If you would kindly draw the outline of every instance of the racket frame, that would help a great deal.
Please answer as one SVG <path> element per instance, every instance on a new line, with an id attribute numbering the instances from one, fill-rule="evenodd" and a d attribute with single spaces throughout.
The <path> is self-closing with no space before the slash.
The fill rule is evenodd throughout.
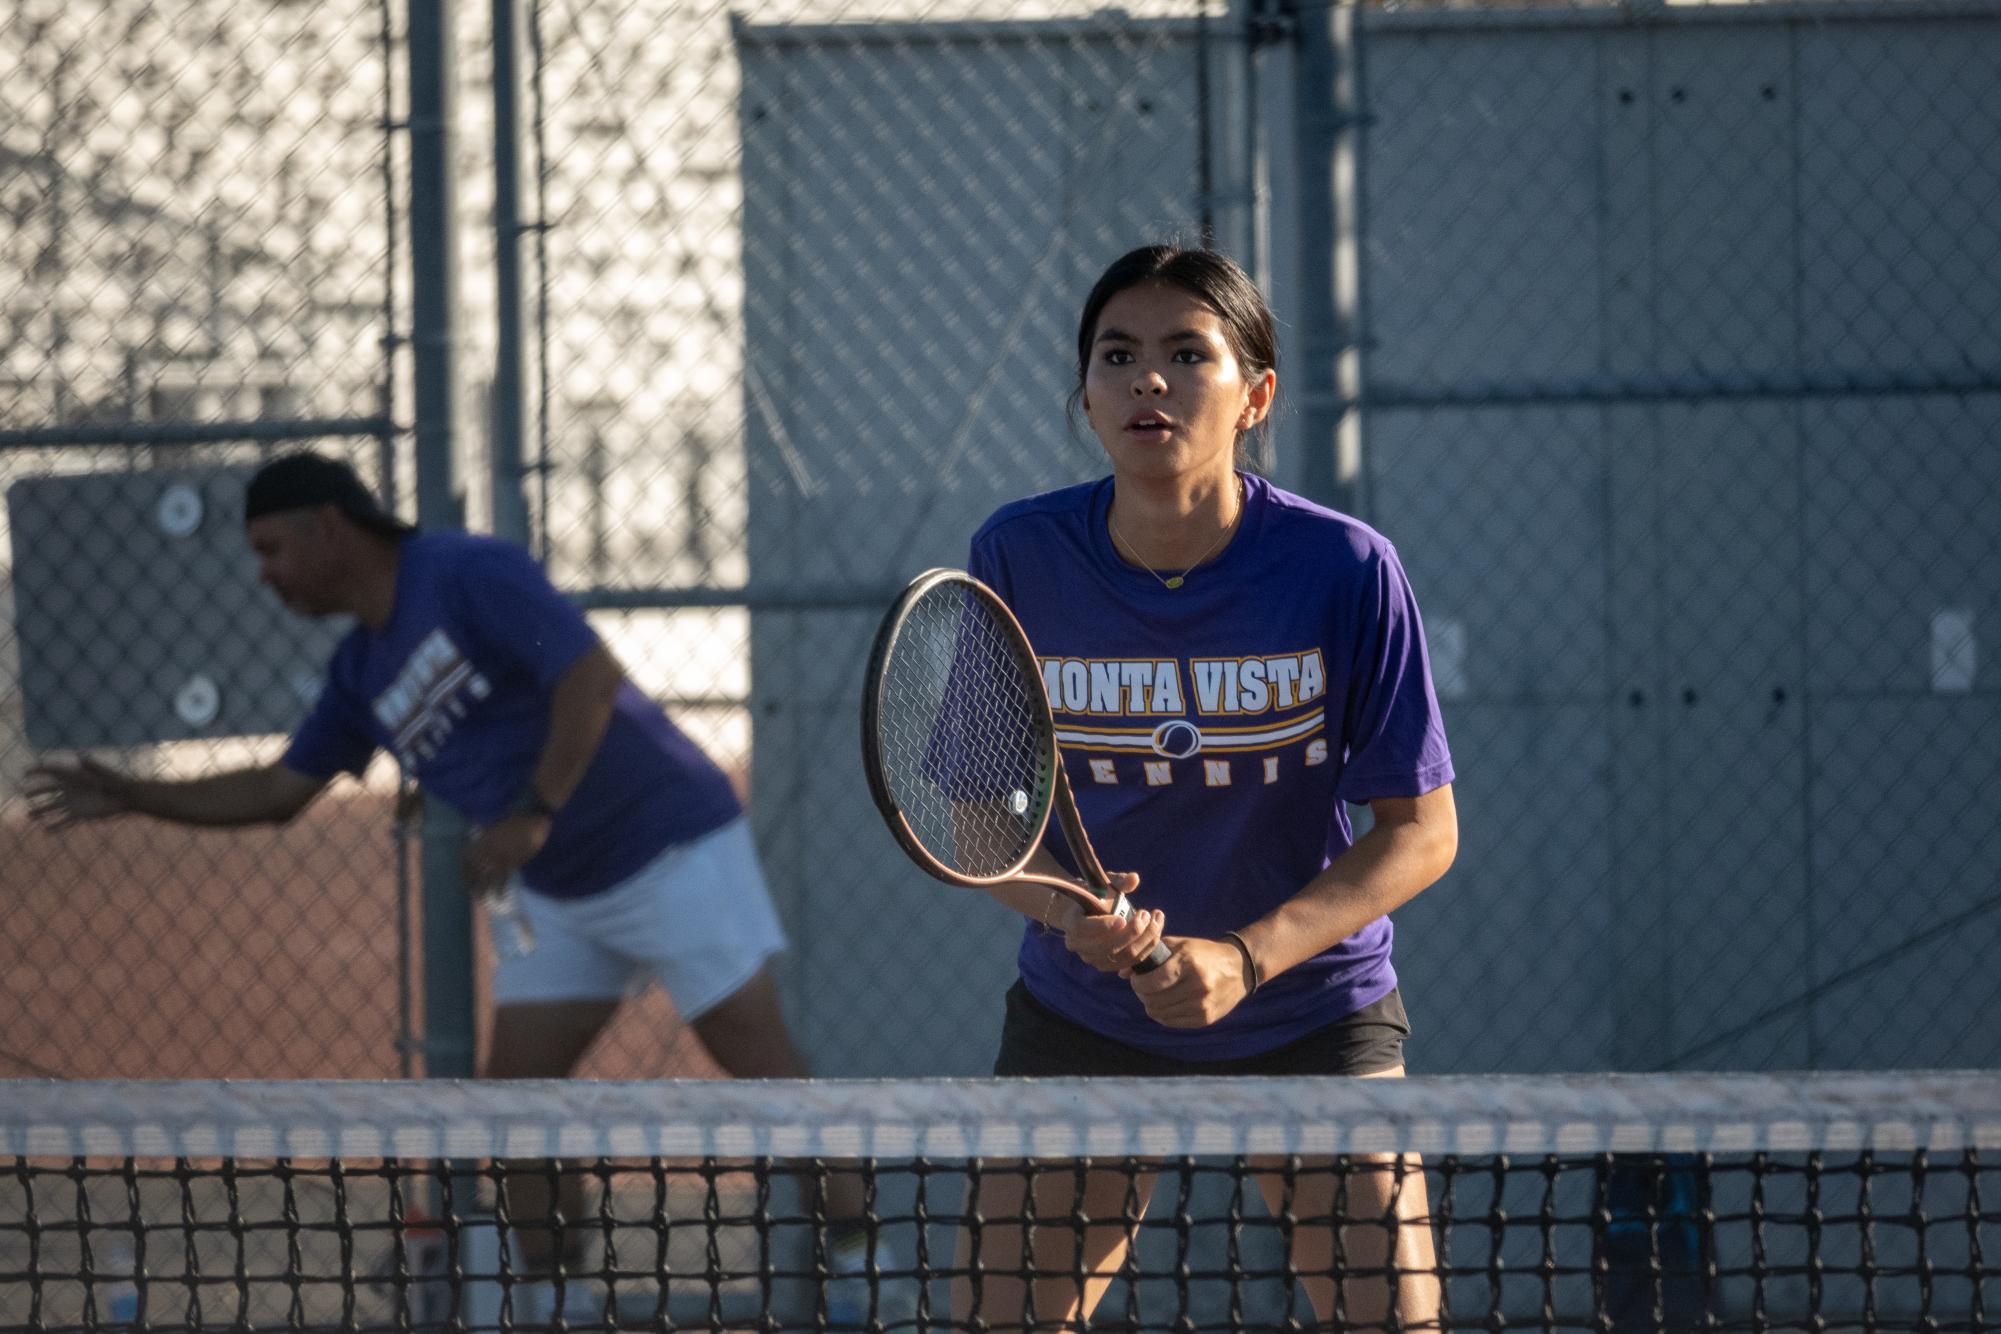
<path id="1" fill-rule="evenodd" d="M 889 608 L 876 635 L 867 665 L 861 722 L 864 768 L 872 799 L 899 845 L 921 869 L 942 882 L 983 889 L 1014 880 L 1044 885 L 1073 900 L 1088 913 L 1131 916 L 1131 901 L 1113 888 L 1077 813 L 1040 669 L 1029 639 L 1012 611 L 994 590 L 964 571 L 936 567 L 917 576 Z M 912 830 L 884 777 L 878 738 L 885 665 L 892 655 L 911 606 L 946 583 L 957 586 L 978 600 L 994 617 L 1031 683 L 1041 747 L 1052 778 L 1034 796 L 1042 810 L 1025 853 L 1001 873 L 977 877 L 951 868 L 934 856 Z M 1024 869 L 1042 845 L 1052 813 L 1062 829 L 1084 881 Z"/>

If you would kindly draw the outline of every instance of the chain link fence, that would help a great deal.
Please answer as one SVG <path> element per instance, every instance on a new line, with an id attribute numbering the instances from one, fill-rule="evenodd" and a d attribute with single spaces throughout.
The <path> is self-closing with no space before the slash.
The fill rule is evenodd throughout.
<path id="1" fill-rule="evenodd" d="M 740 779 L 793 943 L 781 975 L 798 1035 L 827 1075 L 980 1073 L 989 1062 L 1018 927 L 1004 912 L 919 877 L 882 833 L 860 783 L 854 718 L 867 639 L 894 589 L 924 566 L 962 563 L 971 530 L 999 502 L 1103 471 L 1065 419 L 1075 309 L 1104 263 L 1142 240 L 1211 236 L 1270 284 L 1288 360 L 1273 477 L 1362 514 L 1397 541 L 1424 605 L 1461 778 L 1459 867 L 1399 916 L 1399 951 L 1422 1071 L 1993 1064 L 2001 720 L 1979 642 L 1997 607 L 2000 24 L 1981 7 L 1358 9 L 857 0 L 694 7 L 649 0 L 554 0 L 524 6 L 526 373 L 495 356 L 491 27 L 484 6 L 458 9 L 463 368 L 470 402 L 528 404 L 523 470 L 488 478 L 490 412 L 471 412 L 461 459 L 476 527 L 519 485 L 533 546 L 646 688 Z M 201 835 L 142 825 L 58 838 L 27 829 L 16 793 L 32 760 L 85 744 L 165 773 L 276 753 L 282 726 L 172 722 L 196 659 L 156 646 L 158 681 L 68 681 L 48 645 L 136 662 L 136 610 L 223 586 L 180 616 L 272 701 L 315 642 L 224 633 L 272 610 L 227 556 L 228 522 L 186 578 L 168 557 L 98 573 L 180 478 L 217 470 L 212 511 L 227 516 L 230 477 L 289 438 L 347 452 L 408 508 L 401 318 L 400 6 L 230 7 L 183 3 L 134 21 L 114 6 L 21 6 L 0 37 L 6 307 L 0 477 L 54 536 L 28 550 L 16 520 L 0 645 L 0 864 L 24 886 L 0 950 L 13 1003 L 4 1056 L 20 1074 L 382 1074 L 400 1068 L 410 898 L 385 765 L 286 831 Z M 620 1020 L 586 1072 L 641 1075 L 707 1068 L 657 993 Z M 96 731 L 40 735 L 40 662 Z M 1309 300 L 1316 272 L 1332 273 L 1331 325 Z"/>
<path id="2" fill-rule="evenodd" d="M 672 6 L 591 1 L 531 8 L 538 244 L 531 261 L 541 413 L 532 499 L 552 573 L 587 603 L 636 676 L 744 779 L 763 855 L 793 941 L 781 972 L 796 1031 L 825 1074 L 972 1073 L 986 1060 L 1015 946 L 1007 915 L 915 874 L 882 833 L 860 780 L 856 718 L 866 641 L 898 586 L 924 566 L 963 563 L 970 532 L 999 500 L 1094 474 L 1099 458 L 1064 423 L 1074 306 L 1100 266 L 1143 236 L 1249 226 L 1249 183 L 1206 160 L 1217 135 L 1245 133 L 1241 106 L 1223 115 L 1223 64 L 1244 42 L 1192 2 L 1117 14 L 1058 4 Z"/>
<path id="3" fill-rule="evenodd" d="M 0 1072 L 10 1076 L 387 1075 L 399 1070 L 398 1038 L 407 1026 L 400 847 L 390 820 L 393 772 L 336 792 L 286 830 L 213 834 L 127 820 L 53 835 L 30 828 L 20 794 L 31 764 L 85 753 L 150 775 L 184 775 L 271 759 L 312 693 L 333 632 L 294 620 L 256 582 L 242 534 L 241 485 L 249 466 L 292 441 L 347 455 L 395 499 L 397 441 L 388 420 L 399 198 L 387 136 L 396 91 L 389 13 L 373 3 L 296 6 L 23 2 L 0 21 L 0 561 L 0 853 L 7 922 L 0 949 L 6 992 Z"/>
<path id="4" fill-rule="evenodd" d="M 691 419 L 741 425 L 751 704 L 759 830 L 797 937 L 789 982 L 799 1024 L 825 1065 L 845 1073 L 980 1072 L 1012 961 L 1013 921 L 940 896 L 875 839 L 829 861 L 821 831 L 874 828 L 852 775 L 852 710 L 866 638 L 888 589 L 921 567 L 959 560 L 967 533 L 995 503 L 1099 470 L 1061 421 L 1070 318 L 1097 267 L 1132 242 L 1222 222 L 1229 243 L 1282 282 L 1294 247 L 1351 249 L 1341 280 L 1341 474 L 1334 494 L 1399 540 L 1430 612 L 1462 767 L 1466 838 L 1458 871 L 1404 913 L 1401 953 L 1423 1036 L 1416 1060 L 1432 1071 L 1991 1064 L 1997 842 L 1979 812 L 1994 790 L 1995 710 L 1977 663 L 2001 508 L 1983 427 L 1993 412 L 1993 229 L 1996 27 L 1991 17 L 1848 8 L 1819 11 L 1305 11 L 1290 32 L 1328 22 L 1345 116 L 1318 151 L 1339 162 L 1332 234 L 1283 230 L 1258 201 L 1308 187 L 1256 176 L 1235 148 L 1311 139 L 1312 89 L 1267 125 L 1256 26 L 1198 16 L 874 15 L 868 24 L 738 22 L 740 168 L 707 200 L 741 215 L 741 387 Z M 1281 423 L 1280 480 L 1325 445 L 1300 415 Z"/>
<path id="5" fill-rule="evenodd" d="M 1366 168 L 1358 194 L 1364 505 L 1401 542 L 1439 650 L 1466 830 L 1459 869 L 1400 921 L 1413 1004 L 1456 1069 L 1896 1067 L 1995 1063 L 2001 848 L 1993 820 L 2001 724 L 1990 656 L 2001 578 L 2000 226 L 2001 28 L 1992 13 L 1836 6 L 1810 11 L 1668 11 L 1610 25 L 1544 14 L 1482 22 L 1438 11 L 1366 16 L 1361 32 Z"/>

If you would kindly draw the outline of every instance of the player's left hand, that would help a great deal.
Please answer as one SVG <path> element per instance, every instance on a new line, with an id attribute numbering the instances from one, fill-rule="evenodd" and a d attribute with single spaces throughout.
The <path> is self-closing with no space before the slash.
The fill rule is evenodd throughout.
<path id="1" fill-rule="evenodd" d="M 1133 989 L 1151 1018 L 1165 1026 L 1176 1028 L 1202 1028 L 1214 1023 L 1232 1011 L 1248 993 L 1248 980 L 1244 975 L 1242 954 L 1231 942 L 1169 936 L 1163 938 L 1173 955 L 1156 969 L 1142 973 L 1127 972 Z"/>
<path id="2" fill-rule="evenodd" d="M 30 767 L 25 794 L 30 802 L 30 816 L 47 828 L 62 829 L 74 824 L 124 814 L 134 809 L 131 780 L 87 755 L 79 755 L 75 765 L 45 763 Z"/>
<path id="3" fill-rule="evenodd" d="M 467 844 L 462 859 L 462 872 L 467 890 L 476 896 L 497 892 L 530 859 L 540 850 L 548 838 L 552 822 L 546 814 L 530 811 L 517 811 L 480 830 Z"/>
<path id="4" fill-rule="evenodd" d="M 1147 957 L 1157 945 L 1164 928 L 1164 916 L 1160 911 L 1134 907 L 1128 917 L 1122 918 L 1108 912 L 1089 914 L 1071 899 L 1053 899 L 1056 909 L 1048 924 L 1062 932 L 1067 950 L 1095 969 L 1123 975 L 1135 964 Z M 1114 892 L 1129 897 L 1139 889 L 1139 876 L 1129 872 L 1112 872 L 1109 885 Z"/>

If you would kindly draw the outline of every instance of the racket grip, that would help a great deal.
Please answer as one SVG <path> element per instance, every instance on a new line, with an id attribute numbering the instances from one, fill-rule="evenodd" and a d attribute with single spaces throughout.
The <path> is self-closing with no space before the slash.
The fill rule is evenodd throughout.
<path id="1" fill-rule="evenodd" d="M 1172 951 L 1163 943 L 1157 943 L 1150 955 L 1134 966 L 1133 971 L 1137 973 L 1149 972 L 1157 968 L 1171 957 Z M 1133 906 L 1127 896 L 1119 892 L 1114 899 L 1111 910 L 1112 914 L 1123 920 L 1130 918 L 1134 910 Z"/>

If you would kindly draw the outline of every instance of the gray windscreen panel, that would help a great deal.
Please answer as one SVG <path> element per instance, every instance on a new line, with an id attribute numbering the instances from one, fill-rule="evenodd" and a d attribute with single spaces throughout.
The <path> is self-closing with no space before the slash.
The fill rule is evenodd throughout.
<path id="1" fill-rule="evenodd" d="M 753 732 L 761 850 L 794 945 L 785 963 L 788 994 L 829 999 L 793 1016 L 819 1071 L 833 1076 L 978 1075 L 989 1069 L 1022 922 L 981 894 L 932 881 L 904 858 L 869 802 L 860 767 L 858 700 L 869 640 L 894 591 L 927 566 L 964 564 L 973 531 L 1002 503 L 1102 474 L 1103 454 L 1066 423 L 1077 312 L 1099 270 L 1133 245 L 1191 231 L 1199 211 L 1192 95 L 1195 63 L 1188 24 L 1082 20 L 805 26 L 740 25 L 746 433 L 752 583 L 797 591 L 799 606 L 757 612 L 752 627 Z"/>
<path id="2" fill-rule="evenodd" d="M 1994 151 L 2001 114 L 2001 26 L 1987 17 L 1957 21 L 1802 24 L 1793 29 L 1798 86 L 1797 126 L 1800 312 L 1804 362 L 1819 374 L 1875 369 L 1954 381 L 2001 363 L 2001 263 L 2001 222 L 1992 203 L 2001 187 L 2001 152 Z"/>
<path id="3" fill-rule="evenodd" d="M 6 493 L 13 546 L 14 607 L 27 735 L 36 749 L 77 749 L 284 732 L 295 726 L 318 694 L 324 665 L 346 622 L 309 622 L 292 615 L 261 585 L 243 532 L 242 496 L 249 469 L 227 468 L 47 476 L 17 481 Z"/>
<path id="4" fill-rule="evenodd" d="M 1583 378 L 1597 371 L 1605 334 L 1601 326 L 1600 252 L 1603 230 L 1619 222 L 1618 199 L 1608 199 L 1598 148 L 1603 116 L 1598 34 L 1477 32 L 1436 34 L 1372 34 L 1365 64 L 1367 128 L 1360 208 L 1366 237 L 1362 283 L 1368 329 L 1367 374 L 1374 387 L 1421 391 Z"/>
<path id="5" fill-rule="evenodd" d="M 931 565 L 963 562 L 970 533 L 1001 502 L 1101 474 L 1103 455 L 1066 420 L 1077 312 L 1097 273 L 1127 248 L 1196 231 L 1196 123 L 1170 89 L 1192 88 L 1196 61 L 1185 25 L 1050 22 L 739 28 L 743 69 L 746 416 L 751 491 L 750 544 L 759 582 L 900 581 Z"/>
<path id="6" fill-rule="evenodd" d="M 1396 544 L 1423 611 L 1431 664 L 1457 771 L 1462 850 L 1451 874 L 1397 913 L 1396 964 L 1424 1039 L 1418 1062 L 1428 1072 L 1479 1073 L 1616 1067 L 1623 892 L 1617 881 L 1614 851 L 1623 838 L 1613 794 L 1613 715 L 1608 712 L 1610 567 L 1604 415 L 1592 407 L 1382 409 L 1372 415 L 1367 458 L 1371 521 Z M 1447 1002 L 1469 971 L 1510 1003 L 1471 1008 Z"/>

